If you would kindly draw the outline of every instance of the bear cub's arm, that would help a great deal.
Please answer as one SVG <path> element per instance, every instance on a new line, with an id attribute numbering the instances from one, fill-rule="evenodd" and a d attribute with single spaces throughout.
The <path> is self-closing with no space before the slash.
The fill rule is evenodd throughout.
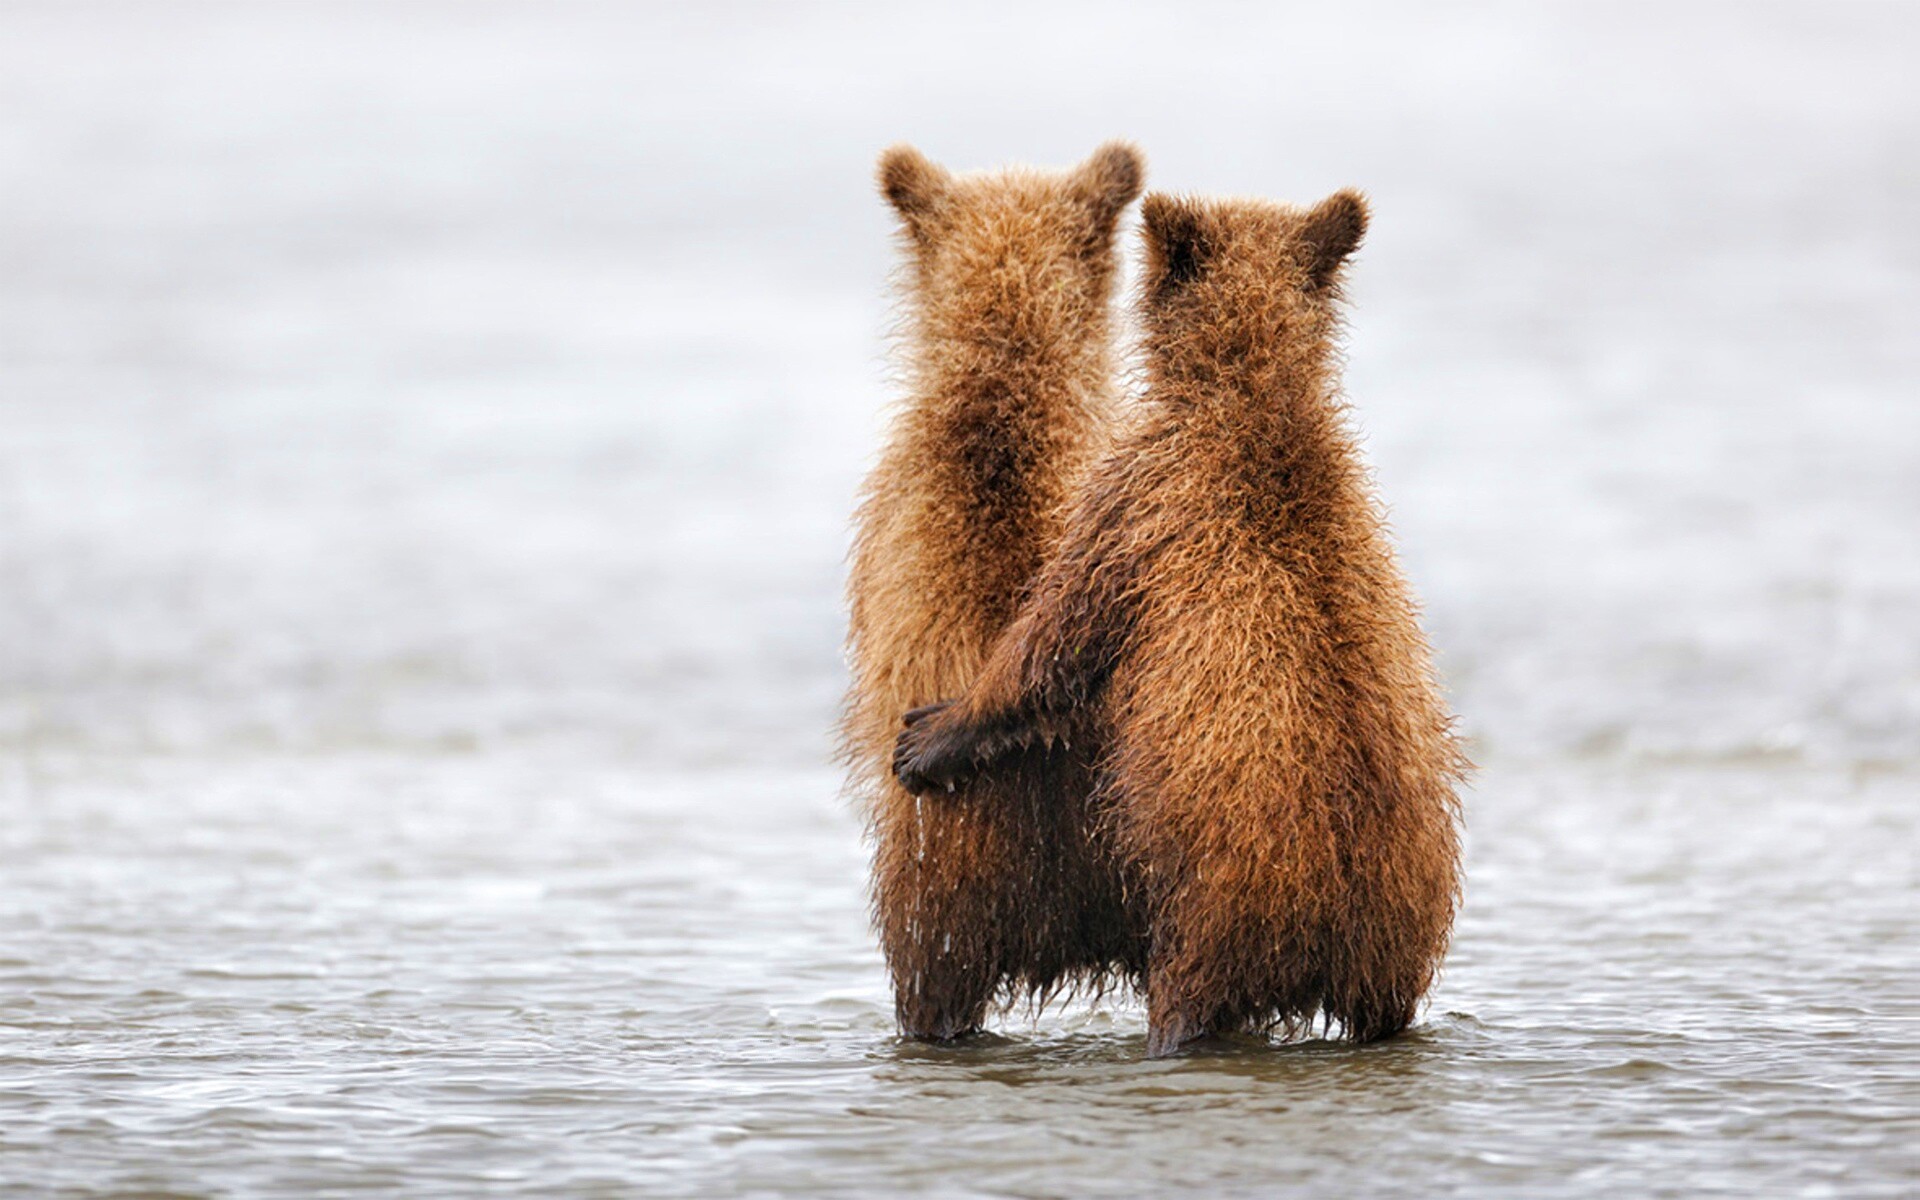
<path id="1" fill-rule="evenodd" d="M 893 762 L 894 774 L 909 791 L 918 794 L 942 790 L 950 791 L 991 765 L 1042 740 L 1037 721 L 1027 719 L 1017 706 L 971 721 L 955 708 L 961 701 L 945 701 L 910 710 L 904 717 L 905 728 L 897 739 Z"/>
<path id="2" fill-rule="evenodd" d="M 1070 521 L 1062 547 L 1043 569 L 1014 621 L 996 642 L 972 688 L 958 698 L 917 708 L 906 714 L 893 759 L 895 777 L 912 793 L 950 791 L 1009 755 L 1072 738 L 1087 723 L 1087 711 L 1100 692 L 1123 643 L 1139 553 L 1130 546 L 1122 513 L 1123 489 L 1096 485 Z"/>

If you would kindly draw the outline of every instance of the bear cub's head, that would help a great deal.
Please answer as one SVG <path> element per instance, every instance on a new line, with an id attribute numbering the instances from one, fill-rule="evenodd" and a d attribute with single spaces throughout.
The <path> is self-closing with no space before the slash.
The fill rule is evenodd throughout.
<path id="1" fill-rule="evenodd" d="M 914 268 L 914 287 L 932 333 L 1018 351 L 1043 349 L 1050 339 L 1103 329 L 1116 266 L 1114 236 L 1120 214 L 1143 189 L 1145 168 L 1140 151 L 1125 143 L 1110 141 L 1070 171 L 1050 172 L 1022 168 L 954 175 L 907 145 L 894 146 L 881 156 L 877 173 L 881 192 L 898 213 Z"/>
<path id="2" fill-rule="evenodd" d="M 1142 310 L 1151 329 L 1170 342 L 1198 334 L 1217 333 L 1224 341 L 1202 338 L 1203 345 L 1242 346 L 1324 332 L 1337 299 L 1342 266 L 1357 247 L 1368 225 L 1368 207 L 1360 193 L 1345 189 L 1308 208 L 1255 200 L 1177 197 L 1155 192 L 1142 203 L 1142 224 L 1147 256 L 1142 278 Z"/>

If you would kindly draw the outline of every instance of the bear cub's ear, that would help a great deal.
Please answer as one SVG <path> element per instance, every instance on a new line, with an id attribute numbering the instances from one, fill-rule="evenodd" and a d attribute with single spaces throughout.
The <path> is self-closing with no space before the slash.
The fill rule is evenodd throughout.
<path id="1" fill-rule="evenodd" d="M 1110 141 L 1097 148 L 1090 157 L 1073 172 L 1072 185 L 1075 191 L 1091 208 L 1100 222 L 1110 224 L 1126 206 L 1138 197 L 1144 186 L 1145 159 L 1137 148 L 1123 141 Z"/>
<path id="2" fill-rule="evenodd" d="M 1163 297 L 1199 277 L 1212 251 L 1198 202 L 1161 193 L 1147 195 L 1142 207 L 1142 226 L 1147 252 L 1144 280 L 1147 296 Z"/>
<path id="3" fill-rule="evenodd" d="M 932 162 L 910 145 L 899 144 L 885 150 L 878 161 L 877 176 L 882 194 L 912 229 L 918 234 L 926 218 L 940 203 L 952 181 L 950 173 Z"/>
<path id="4" fill-rule="evenodd" d="M 1312 288 L 1324 287 L 1360 243 L 1368 224 L 1369 210 L 1364 197 L 1356 190 L 1346 189 L 1332 195 L 1309 211 L 1298 232 L 1299 252 Z"/>

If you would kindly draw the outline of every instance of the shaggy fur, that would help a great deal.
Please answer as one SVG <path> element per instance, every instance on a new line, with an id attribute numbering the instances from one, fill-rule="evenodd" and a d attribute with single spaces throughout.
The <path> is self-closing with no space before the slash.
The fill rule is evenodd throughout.
<path id="1" fill-rule="evenodd" d="M 1344 191 L 1307 211 L 1262 203 L 1149 197 L 1143 210 L 1149 263 L 1140 300 L 1148 344 L 1148 395 L 1126 433 L 1085 483 L 1056 553 L 975 683 L 956 701 L 911 713 L 897 748 L 896 773 L 912 791 L 938 791 L 971 777 L 987 778 L 1059 738 L 1097 754 L 1099 784 L 1122 856 L 1146 890 L 1152 928 L 1147 982 L 1151 1054 L 1162 1055 L 1205 1033 L 1308 1028 L 1319 1016 L 1361 1042 L 1404 1029 L 1439 967 L 1459 895 L 1456 786 L 1466 767 L 1337 390 L 1339 271 L 1364 231 L 1368 211 L 1359 195 Z"/>
<path id="2" fill-rule="evenodd" d="M 874 852 L 871 900 L 903 1032 L 943 1040 L 977 1031 L 995 1002 L 1044 1001 L 1058 989 L 1143 966 L 1144 925 L 1126 912 L 1110 854 L 1091 838 L 1089 765 L 1069 754 L 1032 755 L 970 788 L 966 804 L 923 804 L 895 783 L 887 767 L 903 710 L 960 691 L 974 678 L 1057 536 L 1065 503 L 1104 443 L 1112 400 L 1110 309 L 1116 276 L 1115 231 L 1121 212 L 1141 191 L 1144 167 L 1136 150 L 1116 142 L 1069 172 L 1004 171 L 956 178 L 906 146 L 888 150 L 879 163 L 880 189 L 902 218 L 907 319 L 904 340 L 909 393 L 859 507 L 849 587 L 851 688 L 842 731 L 853 791 L 864 807 Z"/>

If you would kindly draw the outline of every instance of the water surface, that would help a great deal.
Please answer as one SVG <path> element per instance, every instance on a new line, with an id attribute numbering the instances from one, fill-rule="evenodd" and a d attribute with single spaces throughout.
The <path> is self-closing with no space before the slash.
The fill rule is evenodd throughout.
<path id="1" fill-rule="evenodd" d="M 0 1160 L 14 1190 L 111 1189 L 222 1193 L 508 1189 L 558 1194 L 924 1191 L 1021 1195 L 1205 1193 L 1755 1194 L 1896 1195 L 1910 1190 L 1917 1161 L 1912 776 L 1744 769 L 1491 771 L 1474 804 L 1473 887 L 1454 956 L 1429 1012 L 1409 1035 L 1381 1045 L 1217 1043 L 1174 1061 L 1146 1061 L 1140 1010 L 1118 999 L 1022 1018 L 957 1049 L 896 1040 L 879 964 L 864 927 L 855 832 L 822 773 L 657 775 L 536 760 L 335 756 L 320 760 L 47 765 L 5 781 L 5 989 Z"/>

